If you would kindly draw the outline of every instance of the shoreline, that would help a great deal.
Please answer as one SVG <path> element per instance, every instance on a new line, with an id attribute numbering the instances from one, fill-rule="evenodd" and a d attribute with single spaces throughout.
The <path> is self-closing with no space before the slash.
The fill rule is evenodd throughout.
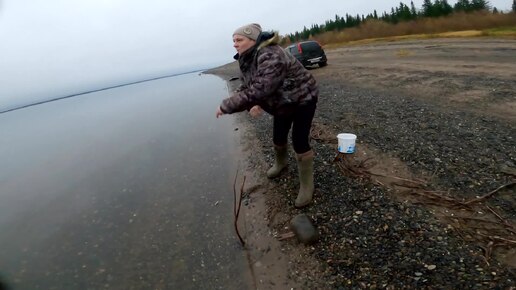
<path id="1" fill-rule="evenodd" d="M 510 233 L 495 225 L 497 218 L 484 212 L 479 214 L 466 208 L 457 209 L 452 202 L 475 201 L 472 209 L 491 208 L 509 224 L 514 223 L 513 175 L 504 173 L 514 169 L 513 140 L 506 137 L 515 135 L 513 115 L 502 115 L 514 96 L 515 82 L 510 82 L 513 67 L 493 69 L 487 82 L 480 78 L 485 71 L 483 64 L 465 57 L 459 59 L 461 67 L 435 66 L 435 73 L 429 64 L 424 70 L 415 71 L 405 64 L 411 62 L 413 67 L 422 66 L 420 58 L 432 64 L 440 61 L 439 49 L 432 50 L 426 47 L 459 47 L 467 44 L 484 50 L 489 40 L 456 41 L 448 39 L 383 45 L 379 44 L 328 50 L 328 67 L 311 70 L 319 84 L 321 93 L 312 134 L 312 144 L 316 153 L 314 172 L 316 189 L 313 205 L 301 210 L 294 209 L 293 204 L 297 190 L 297 176 L 295 164 L 291 153 L 288 172 L 277 180 L 265 181 L 265 170 L 273 159 L 270 116 L 253 119 L 241 113 L 236 119 L 252 131 L 260 145 L 254 147 L 265 161 L 247 164 L 258 176 L 258 183 L 266 186 L 266 217 L 272 236 L 286 232 L 290 218 L 299 213 L 305 213 L 312 218 L 321 235 L 320 241 L 312 246 L 302 246 L 293 239 L 282 241 L 283 253 L 296 258 L 289 271 L 292 280 L 301 285 L 301 289 L 339 288 L 352 289 L 373 288 L 392 289 L 488 289 L 493 288 L 510 289 L 516 280 L 515 249 L 491 237 L 475 240 L 471 236 L 479 218 L 489 221 L 493 227 L 480 227 L 481 234 L 497 233 L 514 240 Z M 342 164 L 336 161 L 336 134 L 343 130 L 358 133 L 356 154 L 349 156 L 347 164 L 373 174 L 353 175 L 342 171 Z M 202 73 L 217 75 L 227 81 L 231 90 L 232 84 L 228 80 L 239 72 L 234 62 Z M 456 100 L 457 93 L 466 96 L 455 88 L 463 82 L 468 84 L 468 96 L 475 94 L 474 105 L 467 99 Z M 477 202 L 474 198 L 500 187 L 497 196 Z M 453 86 L 441 83 L 444 68 L 448 70 L 444 77 L 455 82 Z M 469 83 L 469 75 L 476 76 L 477 69 L 480 75 L 477 83 Z M 418 91 L 404 79 L 419 80 Z M 503 44 L 516 49 L 516 41 L 508 41 Z M 381 62 L 369 61 L 377 52 Z M 485 143 L 490 148 L 496 152 L 482 152 Z M 487 110 L 482 110 L 483 102 L 488 102 Z M 500 95 L 495 92 L 507 89 L 507 93 Z M 372 157 L 370 165 L 363 161 Z M 438 131 L 446 137 L 439 139 Z M 497 57 L 486 60 L 497 62 Z M 360 168 L 364 163 L 371 167 Z"/>

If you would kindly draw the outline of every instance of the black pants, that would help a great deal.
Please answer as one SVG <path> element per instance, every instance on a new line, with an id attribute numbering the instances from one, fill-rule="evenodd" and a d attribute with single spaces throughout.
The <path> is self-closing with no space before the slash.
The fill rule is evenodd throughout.
<path id="1" fill-rule="evenodd" d="M 275 145 L 280 146 L 287 145 L 290 128 L 292 127 L 292 139 L 294 151 L 298 154 L 304 153 L 310 150 L 309 138 L 311 126 L 316 107 L 316 102 L 310 103 L 298 106 L 293 113 L 286 116 L 274 116 L 273 127 L 273 141 Z"/>

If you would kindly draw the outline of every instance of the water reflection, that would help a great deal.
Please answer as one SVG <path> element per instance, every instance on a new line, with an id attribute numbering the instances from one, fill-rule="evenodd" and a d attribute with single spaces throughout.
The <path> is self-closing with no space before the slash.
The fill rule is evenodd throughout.
<path id="1" fill-rule="evenodd" d="M 2 164 L 0 171 L 0 273 L 18 289 L 227 289 L 248 289 L 245 259 L 232 230 L 232 176 L 235 166 L 231 158 L 234 142 L 230 118 L 214 119 L 214 109 L 226 92 L 225 83 L 215 77 L 190 74 L 113 89 L 0 114 L 0 157 Z"/>

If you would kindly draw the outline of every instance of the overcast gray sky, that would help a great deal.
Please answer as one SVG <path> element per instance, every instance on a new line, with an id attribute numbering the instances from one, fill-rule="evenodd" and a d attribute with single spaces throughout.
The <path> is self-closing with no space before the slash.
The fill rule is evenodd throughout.
<path id="1" fill-rule="evenodd" d="M 235 28 L 250 22 L 260 23 L 265 30 L 277 30 L 282 34 L 292 33 L 312 24 L 321 24 L 339 14 L 367 14 L 376 9 L 380 14 L 399 4 L 400 0 L 332 0 L 244 1 L 226 0 L 222 1 L 200 0 L 180 1 L 158 0 L 0 0 L 0 102 L 19 97 L 32 96 L 55 97 L 110 85 L 194 69 L 207 68 L 230 62 L 234 53 L 231 36 Z M 509 10 L 513 0 L 497 0 L 489 2 L 498 9 Z M 414 0 L 415 7 L 420 8 L 423 0 Z M 411 1 L 401 1 L 409 5 Z"/>

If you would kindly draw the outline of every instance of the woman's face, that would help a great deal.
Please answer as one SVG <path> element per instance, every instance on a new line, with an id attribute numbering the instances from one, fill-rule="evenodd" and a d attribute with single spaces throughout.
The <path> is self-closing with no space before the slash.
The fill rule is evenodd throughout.
<path id="1" fill-rule="evenodd" d="M 233 39 L 234 47 L 240 55 L 250 48 L 255 45 L 256 41 L 241 35 L 235 34 L 234 36 L 233 34 Z"/>

